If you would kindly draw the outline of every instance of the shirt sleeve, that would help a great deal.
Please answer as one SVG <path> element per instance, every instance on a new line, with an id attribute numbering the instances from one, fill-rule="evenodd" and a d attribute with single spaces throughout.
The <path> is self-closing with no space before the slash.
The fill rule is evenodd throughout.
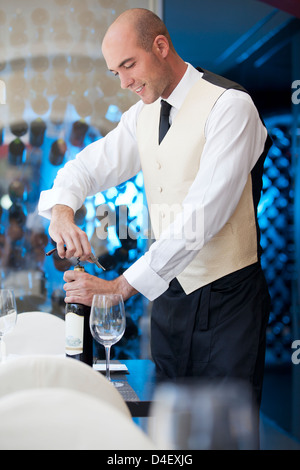
<path id="1" fill-rule="evenodd" d="M 142 106 L 142 102 L 139 102 L 122 115 L 120 122 L 117 127 L 106 136 L 87 146 L 85 149 L 78 153 L 75 159 L 67 163 L 63 168 L 59 170 L 55 179 L 52 189 L 41 192 L 38 208 L 39 215 L 49 219 L 51 218 L 51 210 L 54 205 L 61 204 L 69 206 L 76 212 L 84 202 L 87 197 L 96 193 L 117 185 L 131 178 L 140 171 L 140 162 L 137 145 L 136 136 L 136 123 L 138 115 Z"/>
<path id="2" fill-rule="evenodd" d="M 153 243 L 145 255 L 125 271 L 124 275 L 129 283 L 150 300 L 154 300 L 166 290 L 171 280 L 183 271 L 207 242 L 219 232 L 232 215 L 239 201 L 250 173 L 263 151 L 267 135 L 267 132 L 249 95 L 236 90 L 227 90 L 219 99 L 210 114 L 206 123 L 205 132 L 206 141 L 201 158 L 200 169 L 183 203 L 183 209 L 188 206 L 187 217 L 179 215 L 168 229 L 168 233 L 162 233 L 160 239 Z M 184 228 L 191 218 L 200 221 L 200 228 L 193 239 L 187 239 L 185 233 L 191 233 Z"/>

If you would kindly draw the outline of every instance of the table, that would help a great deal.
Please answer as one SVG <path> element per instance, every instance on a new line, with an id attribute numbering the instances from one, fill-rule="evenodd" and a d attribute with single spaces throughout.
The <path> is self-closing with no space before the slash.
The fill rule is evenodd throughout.
<path id="1" fill-rule="evenodd" d="M 111 373 L 111 378 L 124 381 L 124 386 L 117 389 L 125 400 L 130 411 L 133 417 L 146 417 L 149 415 L 149 411 L 152 401 L 155 385 L 155 365 L 151 360 L 143 359 L 139 359 L 135 360 L 124 360 L 118 361 L 127 366 L 128 373 L 118 372 Z"/>

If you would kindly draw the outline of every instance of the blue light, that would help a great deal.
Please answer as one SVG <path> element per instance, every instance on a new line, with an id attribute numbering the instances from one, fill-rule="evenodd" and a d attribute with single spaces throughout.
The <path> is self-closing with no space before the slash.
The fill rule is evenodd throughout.
<path id="1" fill-rule="evenodd" d="M 138 188 L 142 189 L 144 185 L 144 181 L 142 172 L 139 172 L 135 179 L 135 184 Z"/>
<path id="2" fill-rule="evenodd" d="M 129 182 L 127 183 L 126 184 L 126 188 L 124 192 L 119 194 L 115 202 L 116 206 L 122 205 L 126 205 L 129 206 L 132 202 L 134 198 L 138 193 L 137 189 L 134 184 L 135 183 Z"/>
<path id="3" fill-rule="evenodd" d="M 95 208 L 94 204 L 91 200 L 87 200 L 89 201 L 86 201 L 85 206 L 87 210 L 86 219 L 87 221 L 92 220 L 95 218 Z"/>
<path id="4" fill-rule="evenodd" d="M 107 112 L 105 117 L 112 122 L 119 122 L 121 118 L 122 114 L 122 113 L 116 105 L 110 105 L 108 108 Z"/>
<path id="5" fill-rule="evenodd" d="M 141 193 L 139 193 L 136 198 L 134 203 L 132 203 L 129 207 L 129 217 L 132 218 L 136 217 L 143 214 L 144 208 L 144 201 L 143 194 Z"/>
<path id="6" fill-rule="evenodd" d="M 271 186 L 262 196 L 260 202 L 258 206 L 258 214 L 259 216 L 265 212 L 274 202 L 276 198 L 280 196 L 280 191 L 279 193 L 278 189 L 273 186 Z"/>
<path id="7" fill-rule="evenodd" d="M 271 180 L 270 180 L 266 174 L 264 174 L 263 177 L 263 186 L 264 190 L 265 190 L 271 186 L 272 184 Z"/>
<path id="8" fill-rule="evenodd" d="M 269 157 L 274 157 L 278 156 L 278 157 L 282 155 L 282 153 L 280 149 L 274 145 L 273 145 L 271 149 L 270 148 Z M 270 158 L 266 160 L 270 161 L 269 162 L 269 165 L 272 165 L 272 162 Z"/>
<path id="9" fill-rule="evenodd" d="M 246 60 L 254 53 L 258 50 L 268 41 L 286 27 L 290 20 L 286 20 L 288 21 L 284 22 L 277 27 L 270 31 L 262 37 L 250 47 L 249 47 L 247 51 L 240 55 L 235 61 L 239 64 Z"/>
<path id="10" fill-rule="evenodd" d="M 122 246 L 120 241 L 117 235 L 115 226 L 110 226 L 107 228 L 108 238 L 108 248 L 110 253 L 114 253 L 114 251 Z"/>
<path id="11" fill-rule="evenodd" d="M 113 199 L 117 197 L 118 193 L 117 189 L 114 187 L 112 188 L 111 188 L 106 191 L 106 195 L 107 199 Z"/>
<path id="12" fill-rule="evenodd" d="M 100 205 L 105 203 L 106 201 L 104 195 L 101 193 L 97 193 L 95 196 L 95 205 L 96 207 Z"/>
<path id="13" fill-rule="evenodd" d="M 274 9 L 271 13 L 258 22 L 245 33 L 240 36 L 238 40 L 234 42 L 231 46 L 227 48 L 221 56 L 215 61 L 216 65 L 226 60 L 231 55 L 241 46 L 247 41 L 260 29 L 276 14 L 278 10 Z"/>

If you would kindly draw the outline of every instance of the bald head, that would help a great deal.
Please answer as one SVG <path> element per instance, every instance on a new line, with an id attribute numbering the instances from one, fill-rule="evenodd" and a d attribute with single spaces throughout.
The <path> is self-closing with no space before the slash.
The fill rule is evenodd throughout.
<path id="1" fill-rule="evenodd" d="M 150 10 L 140 8 L 128 9 L 120 15 L 109 28 L 103 40 L 103 45 L 120 31 L 120 28 L 128 30 L 131 34 L 134 33 L 136 37 L 137 45 L 150 53 L 154 41 L 157 36 L 162 35 L 167 38 L 171 49 L 173 49 L 173 47 L 170 36 L 166 27 L 162 20 Z"/>
<path id="2" fill-rule="evenodd" d="M 128 10 L 121 14 L 109 28 L 102 42 L 102 52 L 108 68 L 114 75 L 119 76 L 122 88 L 131 90 L 135 93 L 147 104 L 154 102 L 160 96 L 164 98 L 168 96 L 179 82 L 185 71 L 187 65 L 178 55 L 173 47 L 166 27 L 159 17 L 149 10 L 136 8 Z"/>

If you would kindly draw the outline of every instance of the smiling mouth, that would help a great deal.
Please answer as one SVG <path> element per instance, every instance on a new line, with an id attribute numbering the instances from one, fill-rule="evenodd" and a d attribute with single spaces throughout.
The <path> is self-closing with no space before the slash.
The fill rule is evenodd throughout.
<path id="1" fill-rule="evenodd" d="M 135 91 L 137 94 L 142 93 L 140 92 L 144 89 L 145 85 L 142 85 L 142 86 L 136 89 Z"/>

